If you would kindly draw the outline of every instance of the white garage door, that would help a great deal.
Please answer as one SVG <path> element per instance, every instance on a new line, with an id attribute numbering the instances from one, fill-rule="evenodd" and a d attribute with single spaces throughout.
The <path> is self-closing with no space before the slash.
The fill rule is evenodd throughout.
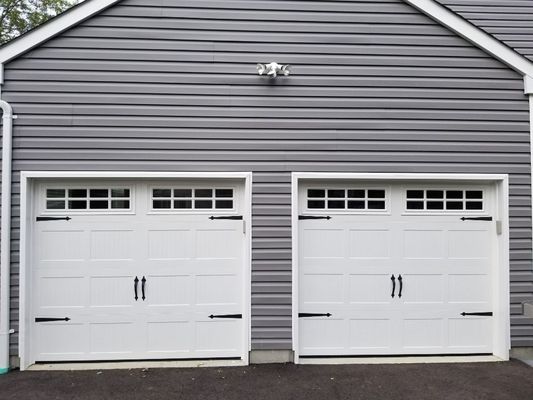
<path id="1" fill-rule="evenodd" d="M 497 238 L 496 221 L 492 220 L 495 194 L 491 187 L 474 185 L 426 184 L 325 184 L 317 183 L 300 186 L 299 281 L 299 352 L 301 356 L 454 354 L 484 354 L 493 352 L 493 281 Z"/>
<path id="2" fill-rule="evenodd" d="M 81 184 L 57 181 L 40 183 L 36 189 L 32 265 L 32 328 L 31 353 L 34 361 L 221 358 L 242 357 L 245 351 L 244 302 L 244 270 L 243 187 L 237 182 L 97 182 Z"/>

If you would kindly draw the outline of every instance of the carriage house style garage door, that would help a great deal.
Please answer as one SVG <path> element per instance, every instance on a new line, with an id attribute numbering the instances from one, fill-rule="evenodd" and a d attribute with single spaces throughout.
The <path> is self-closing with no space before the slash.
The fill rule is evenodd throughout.
<path id="1" fill-rule="evenodd" d="M 242 317 L 245 312 L 244 295 L 244 274 L 243 185 L 235 181 L 92 181 L 86 183 L 57 180 L 41 182 L 35 186 L 31 265 L 31 361 L 227 358 L 241 358 L 247 350 L 246 333 Z"/>
<path id="2" fill-rule="evenodd" d="M 332 183 L 316 181 L 302 184 L 299 189 L 298 348 L 300 356 L 493 354 L 495 295 L 494 275 L 498 257 L 498 231 L 500 223 L 497 219 L 495 186 L 482 184 L 416 183 Z"/>

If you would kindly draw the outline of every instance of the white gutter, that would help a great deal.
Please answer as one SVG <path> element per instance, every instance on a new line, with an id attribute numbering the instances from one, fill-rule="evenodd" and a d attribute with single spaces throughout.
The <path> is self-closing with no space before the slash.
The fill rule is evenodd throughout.
<path id="1" fill-rule="evenodd" d="M 9 370 L 9 365 L 10 317 L 10 284 L 11 242 L 11 185 L 12 163 L 12 131 L 14 118 L 12 108 L 9 103 L 0 99 L 0 107 L 2 110 L 2 120 L 3 124 L 2 137 L 2 168 L 1 199 L 0 246 L 0 374 L 6 374 Z M 2 73 L 0 72 L 0 86 L 3 82 L 2 79 Z M 0 64 L 0 71 L 3 71 L 3 65 Z"/>

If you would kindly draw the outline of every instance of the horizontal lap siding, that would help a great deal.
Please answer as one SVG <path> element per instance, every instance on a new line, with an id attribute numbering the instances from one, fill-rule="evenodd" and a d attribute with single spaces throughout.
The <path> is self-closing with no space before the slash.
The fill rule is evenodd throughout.
<path id="1" fill-rule="evenodd" d="M 18 281 L 19 174 L 20 170 L 254 171 L 253 204 L 252 343 L 254 349 L 291 349 L 291 276 L 290 175 L 291 171 L 366 172 L 509 173 L 511 182 L 511 229 L 513 344 L 533 346 L 533 320 L 523 317 L 520 302 L 533 299 L 533 273 L 531 267 L 531 215 L 528 106 L 520 76 L 400 1 L 372 1 L 198 0 L 168 1 L 126 0 L 7 65 L 4 97 L 12 103 L 19 117 L 15 122 L 14 155 L 13 321 L 17 329 Z M 293 64 L 294 75 L 271 82 L 255 73 L 255 63 L 272 61 Z M 12 352 L 16 354 L 17 336 L 13 336 Z"/>
<path id="2" fill-rule="evenodd" d="M 439 2 L 460 15 L 480 28 L 481 28 L 531 60 L 533 60 L 533 2 L 529 0 L 438 0 Z"/>

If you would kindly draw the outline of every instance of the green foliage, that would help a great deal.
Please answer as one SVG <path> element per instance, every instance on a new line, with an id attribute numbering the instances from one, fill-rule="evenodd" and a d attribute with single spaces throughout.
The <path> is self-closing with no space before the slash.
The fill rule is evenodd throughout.
<path id="1" fill-rule="evenodd" d="M 74 0 L 0 0 L 0 44 L 8 41 L 45 22 L 52 17 L 62 12 L 80 1 Z"/>

